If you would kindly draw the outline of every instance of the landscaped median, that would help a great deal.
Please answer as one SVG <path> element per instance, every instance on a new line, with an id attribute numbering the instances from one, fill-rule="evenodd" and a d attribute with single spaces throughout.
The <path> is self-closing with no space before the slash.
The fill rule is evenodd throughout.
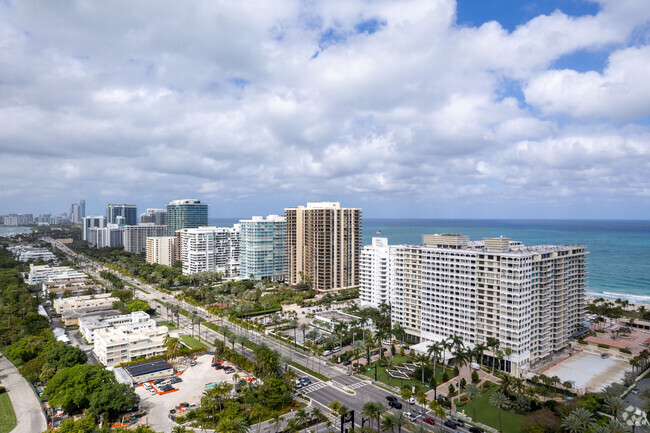
<path id="1" fill-rule="evenodd" d="M 191 336 L 187 335 L 181 335 L 180 338 L 183 343 L 191 349 L 197 349 L 201 348 L 203 349 L 207 349 L 207 346 L 200 342 L 195 338 Z"/>
<path id="2" fill-rule="evenodd" d="M 0 386 L 0 433 L 7 433 L 11 431 L 16 425 L 16 417 L 8 394 L 4 388 Z"/>

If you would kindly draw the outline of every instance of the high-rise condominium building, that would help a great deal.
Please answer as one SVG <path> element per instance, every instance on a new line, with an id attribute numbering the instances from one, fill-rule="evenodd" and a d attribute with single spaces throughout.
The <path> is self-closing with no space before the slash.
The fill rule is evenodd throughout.
<path id="1" fill-rule="evenodd" d="M 183 274 L 188 275 L 200 272 L 222 272 L 229 276 L 236 276 L 239 268 L 240 234 L 240 224 L 236 224 L 232 227 L 204 227 L 179 230 L 181 246 L 180 246 Z"/>
<path id="2" fill-rule="evenodd" d="M 124 226 L 116 224 L 107 224 L 106 227 L 100 228 L 91 228 L 87 229 L 87 240 L 92 246 L 97 248 L 114 247 L 119 247 L 123 246 L 124 238 Z"/>
<path id="3" fill-rule="evenodd" d="M 381 303 L 390 304 L 391 300 L 391 262 L 391 247 L 388 243 L 388 239 L 381 237 L 373 237 L 371 245 L 364 246 L 360 254 L 359 273 L 360 301 L 362 306 L 371 306 L 377 308 Z"/>
<path id="4" fill-rule="evenodd" d="M 152 223 L 143 223 L 143 224 L 132 226 L 124 226 L 124 250 L 130 252 L 137 254 L 139 254 L 146 249 L 146 238 L 151 237 L 164 236 L 167 231 L 166 225 L 156 225 Z"/>
<path id="5" fill-rule="evenodd" d="M 424 237 L 424 246 L 401 245 L 391 246 L 390 272 L 391 316 L 393 323 L 400 323 L 411 340 L 427 343 L 458 335 L 468 347 L 494 339 L 500 341 L 500 351 L 511 350 L 501 363 L 501 369 L 514 374 L 526 373 L 534 365 L 567 346 L 570 339 L 582 325 L 585 305 L 586 255 L 585 247 L 580 245 L 547 245 L 525 246 L 505 238 L 492 238 L 470 243 L 465 235 L 432 235 Z M 381 285 L 363 287 L 362 292 L 369 290 L 381 291 Z M 382 294 L 366 295 L 366 299 L 381 298 Z M 496 355 L 489 350 L 485 354 L 492 356 Z M 386 254 L 380 250 L 376 254 Z"/>
<path id="6" fill-rule="evenodd" d="M 138 218 L 136 205 L 122 204 L 107 204 L 107 222 L 110 224 L 137 225 L 137 218 Z M 123 219 L 118 218 L 122 217 Z"/>
<path id="7" fill-rule="evenodd" d="M 241 278 L 266 279 L 277 281 L 285 281 L 287 272 L 286 257 L 286 217 L 270 214 L 266 219 L 260 216 L 255 216 L 248 220 L 240 220 L 241 231 L 240 250 L 240 273 Z"/>
<path id="8" fill-rule="evenodd" d="M 208 205 L 200 202 L 200 200 L 190 199 L 183 199 L 181 200 L 174 200 L 167 205 L 167 224 L 168 228 L 167 233 L 168 236 L 174 236 L 176 231 L 185 228 L 196 228 L 208 225 Z"/>
<path id="9" fill-rule="evenodd" d="M 322 202 L 320 203 L 308 203 L 306 207 L 302 206 L 286 209 L 288 278 L 291 285 L 310 281 L 314 289 L 323 291 L 357 287 L 359 283 L 359 256 L 361 248 L 361 208 L 342 208 L 338 202 Z"/>
<path id="10" fill-rule="evenodd" d="M 106 218 L 103 216 L 89 216 L 83 218 L 82 223 L 82 239 L 88 241 L 88 230 L 92 228 L 102 228 L 106 227 Z"/>
<path id="11" fill-rule="evenodd" d="M 76 224 L 80 223 L 82 218 L 80 215 L 80 205 L 76 203 L 71 204 L 70 217 L 70 222 L 74 224 Z"/>
<path id="12" fill-rule="evenodd" d="M 181 259 L 176 256 L 176 236 L 161 236 L 159 237 L 148 237 L 146 240 L 146 259 L 147 263 L 155 263 L 172 267 L 176 261 Z"/>
<path id="13" fill-rule="evenodd" d="M 148 208 L 145 213 L 140 214 L 140 223 L 152 223 L 156 225 L 167 225 L 167 209 L 162 209 Z"/>

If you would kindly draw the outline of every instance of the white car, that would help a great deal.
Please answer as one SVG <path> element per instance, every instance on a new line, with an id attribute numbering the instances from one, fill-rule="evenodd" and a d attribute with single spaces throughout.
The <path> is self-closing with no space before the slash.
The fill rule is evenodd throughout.
<path id="1" fill-rule="evenodd" d="M 390 341 L 386 340 L 381 342 L 383 343 L 382 344 L 386 345 L 390 345 L 393 343 Z"/>
<path id="2" fill-rule="evenodd" d="M 415 404 L 416 402 L 415 398 L 413 397 L 412 396 L 409 400 L 410 405 L 411 404 Z"/>
<path id="3" fill-rule="evenodd" d="M 328 350 L 326 350 L 323 352 L 323 356 L 328 356 L 332 354 L 332 351 Z"/>
<path id="4" fill-rule="evenodd" d="M 479 370 L 480 368 L 479 364 L 475 363 L 471 363 L 470 366 L 471 369 L 475 370 Z"/>
<path id="5" fill-rule="evenodd" d="M 334 353 L 338 352 L 342 349 L 341 348 L 340 346 L 337 346 L 333 348 L 332 351 Z"/>

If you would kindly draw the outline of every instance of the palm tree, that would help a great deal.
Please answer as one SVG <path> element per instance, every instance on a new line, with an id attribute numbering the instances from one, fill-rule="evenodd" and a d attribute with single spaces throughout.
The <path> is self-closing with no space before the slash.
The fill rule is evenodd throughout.
<path id="1" fill-rule="evenodd" d="M 305 409 L 304 408 L 300 408 L 296 413 L 295 417 L 297 422 L 303 426 L 303 429 L 306 429 L 308 424 L 309 416 Z"/>
<path id="2" fill-rule="evenodd" d="M 212 411 L 212 419 L 213 429 L 216 428 L 216 415 L 215 411 L 218 403 L 216 399 L 216 392 L 215 387 L 208 389 L 204 391 L 203 396 L 201 402 L 201 407 Z"/>
<path id="3" fill-rule="evenodd" d="M 582 426 L 583 431 L 587 430 L 594 422 L 593 414 L 588 410 L 582 407 L 578 407 L 571 412 L 571 416 L 572 415 L 576 416 L 579 420 Z"/>
<path id="4" fill-rule="evenodd" d="M 174 359 L 177 357 L 182 345 L 180 338 L 172 337 L 169 334 L 164 337 L 163 344 L 167 349 L 166 354 L 168 359 Z"/>
<path id="5" fill-rule="evenodd" d="M 264 407 L 259 403 L 257 403 L 252 406 L 250 410 L 249 419 L 253 419 L 257 418 L 257 432 L 259 433 L 260 430 L 261 418 L 264 414 L 266 411 Z"/>
<path id="6" fill-rule="evenodd" d="M 360 352 L 364 352 L 366 348 L 364 342 L 361 340 L 357 341 L 356 341 L 352 344 L 355 354 L 355 361 L 358 357 Z M 368 363 L 370 363 L 370 360 L 368 360 Z"/>
<path id="7" fill-rule="evenodd" d="M 270 418 L 276 432 L 278 431 L 283 421 L 284 421 L 284 417 L 280 416 L 279 412 L 277 411 L 273 411 Z"/>
<path id="8" fill-rule="evenodd" d="M 311 417 L 315 424 L 316 429 L 316 433 L 318 433 L 318 426 L 320 423 L 322 416 L 323 415 L 321 410 L 317 407 L 312 407 L 311 413 Z"/>
<path id="9" fill-rule="evenodd" d="M 436 400 L 432 400 L 429 404 L 429 408 L 433 413 L 435 417 L 443 421 L 447 418 L 446 413 L 444 409 L 441 404 L 439 404 Z"/>
<path id="10" fill-rule="evenodd" d="M 411 405 L 410 400 L 413 395 L 412 390 L 409 386 L 405 386 L 401 388 L 401 392 L 400 393 L 402 398 L 408 403 L 409 407 L 409 413 L 411 410 Z"/>
<path id="11" fill-rule="evenodd" d="M 228 417 L 222 418 L 218 424 L 216 431 L 219 433 L 248 433 L 250 429 L 248 422 L 243 416 L 231 417 L 233 418 Z"/>
<path id="12" fill-rule="evenodd" d="M 424 378 L 425 368 L 429 363 L 430 359 L 429 358 L 426 354 L 418 354 L 416 357 L 416 361 L 420 364 L 421 374 L 421 382 L 423 386 L 424 384 Z"/>
<path id="13" fill-rule="evenodd" d="M 416 401 L 422 408 L 426 408 L 428 400 L 427 399 L 426 392 L 422 389 L 418 389 L 415 396 L 416 400 Z M 420 417 L 421 423 L 423 418 L 424 417 Z"/>
<path id="14" fill-rule="evenodd" d="M 391 431 L 389 432 L 394 433 L 394 429 L 396 425 L 395 422 L 395 417 L 393 414 L 389 412 L 383 418 L 380 423 L 381 431 L 386 432 Z"/>
<path id="15" fill-rule="evenodd" d="M 173 433 L 187 433 L 187 428 L 184 426 L 176 426 L 170 431 Z"/>
<path id="16" fill-rule="evenodd" d="M 297 340 L 296 333 L 298 325 L 298 321 L 296 319 L 292 319 L 289 324 L 289 328 L 293 328 L 294 334 L 294 347 L 296 346 Z"/>
<path id="17" fill-rule="evenodd" d="M 370 427 L 372 430 L 372 422 L 376 414 L 377 402 L 370 401 L 370 402 L 365 403 L 362 408 L 362 415 L 367 416 L 370 421 Z"/>
<path id="18" fill-rule="evenodd" d="M 489 399 L 489 403 L 494 406 L 498 409 L 499 421 L 499 431 L 503 433 L 502 426 L 501 412 L 503 408 L 506 408 L 509 403 L 509 399 L 506 395 L 499 391 L 496 391 Z"/>
<path id="19" fill-rule="evenodd" d="M 201 327 L 201 323 L 205 321 L 206 320 L 198 315 L 197 314 L 195 319 L 198 326 L 198 335 L 200 339 L 201 331 L 200 333 Z M 207 338 L 207 332 L 206 334 L 206 340 Z"/>
<path id="20" fill-rule="evenodd" d="M 490 374 L 494 375 L 494 367 L 496 356 L 496 350 L 499 348 L 500 344 L 499 340 L 493 337 L 489 337 L 487 340 L 487 346 L 492 352 L 492 361 L 491 359 L 492 367 L 492 373 Z"/>
<path id="21" fill-rule="evenodd" d="M 434 372 L 434 379 L 436 376 L 436 364 L 443 350 L 441 344 L 438 342 L 432 342 L 429 346 L 427 353 L 433 364 Z"/>
<path id="22" fill-rule="evenodd" d="M 483 355 L 486 349 L 487 351 L 487 347 L 486 345 L 482 343 L 477 343 L 479 344 L 476 344 L 472 352 L 478 364 L 482 364 L 483 356 Z"/>
<path id="23" fill-rule="evenodd" d="M 302 332 L 303 336 L 303 345 L 305 341 L 305 336 L 308 329 L 309 331 L 309 325 L 306 323 L 302 323 L 299 327 L 299 328 Z"/>
<path id="24" fill-rule="evenodd" d="M 480 394 L 480 389 L 474 383 L 470 383 L 466 385 L 465 389 L 467 396 L 472 403 L 472 419 L 474 420 L 476 419 L 475 412 L 475 400 Z"/>
<path id="25" fill-rule="evenodd" d="M 394 424 L 396 428 L 397 426 L 398 432 L 399 433 L 401 433 L 402 428 L 406 426 L 410 421 L 404 413 L 404 412 L 399 411 L 401 412 L 397 412 L 394 416 Z"/>
<path id="26" fill-rule="evenodd" d="M 562 421 L 561 425 L 567 432 L 572 433 L 579 433 L 583 431 L 582 424 L 580 420 L 576 415 L 570 414 L 569 416 L 565 417 Z"/>
<path id="27" fill-rule="evenodd" d="M 451 339 L 443 339 L 440 343 L 440 344 L 442 348 L 442 361 L 444 367 L 446 364 L 446 350 L 452 349 L 453 345 Z"/>
<path id="28" fill-rule="evenodd" d="M 420 425 L 416 425 L 411 432 L 412 433 L 428 433 L 428 431 L 421 423 Z"/>
<path id="29" fill-rule="evenodd" d="M 614 418 L 617 418 L 618 411 L 624 408 L 624 402 L 620 396 L 610 395 L 604 396 L 604 403 Z"/>

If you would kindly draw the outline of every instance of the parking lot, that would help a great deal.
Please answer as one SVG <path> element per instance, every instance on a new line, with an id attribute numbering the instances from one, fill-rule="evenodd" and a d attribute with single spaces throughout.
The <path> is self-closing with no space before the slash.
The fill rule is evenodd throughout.
<path id="1" fill-rule="evenodd" d="M 175 424 L 168 417 L 170 411 L 184 401 L 190 405 L 199 405 L 203 393 L 207 384 L 215 382 L 225 382 L 234 383 L 234 374 L 227 374 L 223 370 L 216 370 L 211 365 L 212 355 L 203 355 L 197 359 L 197 365 L 186 369 L 181 376 L 182 382 L 171 385 L 178 391 L 166 393 L 162 395 L 151 395 L 142 385 L 135 388 L 136 393 L 141 399 L 140 405 L 142 409 L 147 411 L 147 416 L 142 419 L 140 423 L 148 423 L 157 431 L 170 431 Z M 239 375 L 242 379 L 246 373 L 239 371 Z"/>

